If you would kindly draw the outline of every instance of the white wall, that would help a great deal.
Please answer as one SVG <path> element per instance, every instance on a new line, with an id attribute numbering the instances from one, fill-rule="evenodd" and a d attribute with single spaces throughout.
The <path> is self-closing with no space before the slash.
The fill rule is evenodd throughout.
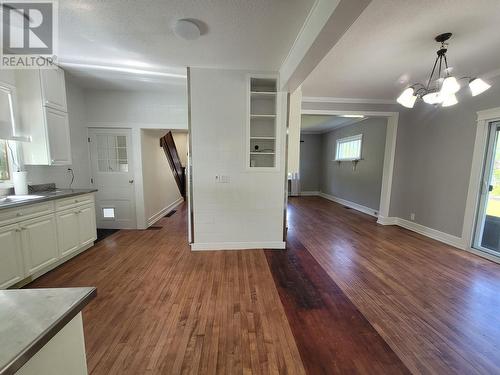
<path id="1" fill-rule="evenodd" d="M 159 145 L 159 139 L 169 130 L 141 130 L 142 173 L 143 177 L 144 200 L 145 214 L 148 226 L 165 216 L 174 206 L 182 201 L 182 199 L 171 169 L 163 149 Z"/>
<path id="2" fill-rule="evenodd" d="M 290 95 L 289 112 L 288 142 L 288 158 L 287 169 L 288 173 L 298 173 L 300 168 L 300 139 L 301 117 L 301 112 L 302 94 L 300 86 L 297 90 Z"/>
<path id="3" fill-rule="evenodd" d="M 283 247 L 283 218 L 285 194 L 284 189 L 285 170 L 284 147 L 281 146 L 280 163 L 277 171 L 260 172 L 248 171 L 245 164 L 245 136 L 247 117 L 247 73 L 242 71 L 193 68 L 191 72 L 191 123 L 193 183 L 194 237 L 193 249 L 255 248 L 267 247 L 272 248 Z M 228 175 L 231 181 L 226 184 L 216 183 L 215 175 Z M 282 115 L 280 125 L 283 138 L 285 133 L 284 117 Z"/>

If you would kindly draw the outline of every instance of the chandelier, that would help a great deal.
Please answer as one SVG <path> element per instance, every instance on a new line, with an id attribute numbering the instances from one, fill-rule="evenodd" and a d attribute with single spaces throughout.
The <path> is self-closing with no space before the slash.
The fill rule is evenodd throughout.
<path id="1" fill-rule="evenodd" d="M 446 42 L 452 35 L 452 33 L 439 34 L 435 39 L 436 42 L 441 43 L 440 49 L 437 51 L 437 55 L 430 75 L 426 85 L 419 83 L 413 84 L 404 90 L 397 99 L 397 102 L 407 108 L 413 108 L 416 100 L 420 98 L 426 103 L 446 107 L 454 105 L 458 103 L 457 99 L 455 95 L 462 87 L 459 81 L 467 80 L 472 96 L 478 95 L 490 88 L 491 86 L 480 78 L 474 77 L 462 77 L 458 79 L 450 74 L 452 69 L 448 66 L 447 56 L 446 56 L 448 44 Z"/>

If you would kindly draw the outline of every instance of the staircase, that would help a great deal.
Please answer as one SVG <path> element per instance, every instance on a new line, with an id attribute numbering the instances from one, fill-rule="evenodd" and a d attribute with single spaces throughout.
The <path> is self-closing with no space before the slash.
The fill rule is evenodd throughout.
<path id="1" fill-rule="evenodd" d="M 160 145 L 164 151 L 170 166 L 181 195 L 185 200 L 186 196 L 186 187 L 185 168 L 181 164 L 175 144 L 171 131 L 170 131 L 160 138 Z"/>

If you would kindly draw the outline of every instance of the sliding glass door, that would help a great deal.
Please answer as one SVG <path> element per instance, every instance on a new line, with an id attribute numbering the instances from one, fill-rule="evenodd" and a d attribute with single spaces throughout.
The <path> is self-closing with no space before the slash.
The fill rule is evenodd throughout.
<path id="1" fill-rule="evenodd" d="M 477 219 L 473 246 L 477 249 L 500 256 L 500 147 L 499 142 L 500 122 L 495 122 L 490 124 L 487 150 L 482 178 L 481 185 Z"/>

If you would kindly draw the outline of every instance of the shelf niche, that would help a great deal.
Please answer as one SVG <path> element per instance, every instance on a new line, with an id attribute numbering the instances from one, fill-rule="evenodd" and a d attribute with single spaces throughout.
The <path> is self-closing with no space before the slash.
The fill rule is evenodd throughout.
<path id="1" fill-rule="evenodd" d="M 274 168 L 276 165 L 276 136 L 277 98 L 277 79 L 250 77 L 250 87 L 249 100 L 250 104 L 249 113 L 249 122 L 250 126 L 249 133 L 250 137 L 247 141 L 249 156 L 249 168 Z"/>

